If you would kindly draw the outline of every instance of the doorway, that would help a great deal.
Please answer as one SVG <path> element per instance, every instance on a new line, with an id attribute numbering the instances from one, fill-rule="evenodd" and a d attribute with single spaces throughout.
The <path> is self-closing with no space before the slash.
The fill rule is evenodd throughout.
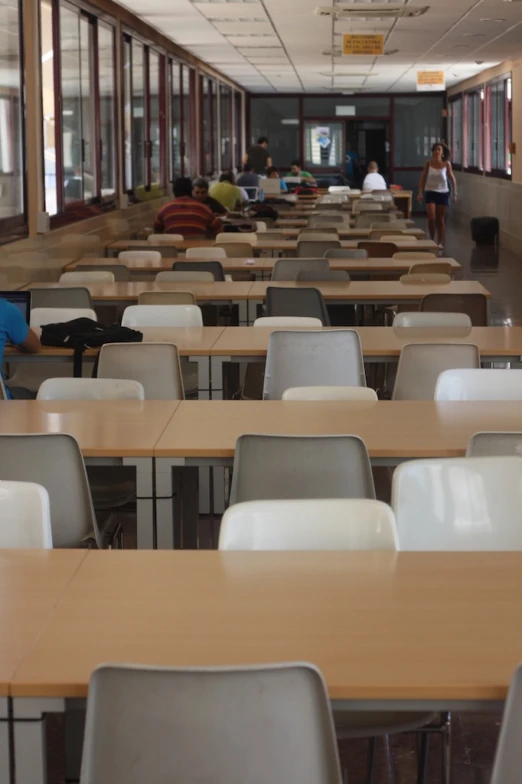
<path id="1" fill-rule="evenodd" d="M 360 187 L 367 172 L 368 163 L 376 160 L 380 172 L 386 179 L 388 178 L 390 158 L 389 121 L 354 120 L 346 122 L 346 163 L 345 172 L 347 179 L 352 181 L 354 187 Z M 352 157 L 352 164 L 347 160 Z M 350 152 L 356 154 L 350 156 Z"/>

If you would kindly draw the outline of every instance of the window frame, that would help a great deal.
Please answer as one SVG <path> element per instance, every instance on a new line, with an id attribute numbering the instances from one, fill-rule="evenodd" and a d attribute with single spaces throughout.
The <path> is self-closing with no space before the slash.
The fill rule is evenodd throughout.
<path id="1" fill-rule="evenodd" d="M 484 122 L 485 118 L 484 107 L 484 90 L 481 85 L 463 94 L 464 107 L 463 116 L 463 159 L 462 170 L 468 173 L 484 174 Z M 478 145 L 478 165 L 469 162 L 471 152 L 469 148 L 469 137 L 470 123 L 473 119 L 470 110 L 470 103 L 477 102 L 477 118 L 476 139 L 474 133 L 472 134 L 474 144 Z"/>
<path id="2" fill-rule="evenodd" d="M 512 180 L 512 162 L 510 149 L 512 138 L 512 73 L 509 72 L 485 83 L 484 91 L 485 95 L 484 152 L 484 176 Z M 493 122 L 492 117 L 492 91 L 500 84 L 504 84 L 504 102 L 502 114 L 504 125 L 504 136 L 502 143 L 504 147 L 505 169 L 500 169 L 492 165 Z M 498 132 L 496 136 L 497 151 L 498 153 Z M 500 115 L 498 112 L 495 119 L 497 122 Z"/>
<path id="3" fill-rule="evenodd" d="M 168 57 L 168 78 L 169 122 L 167 135 L 169 151 L 169 180 L 173 183 L 178 176 L 191 176 L 194 169 L 194 144 L 190 141 L 195 138 L 194 127 L 195 120 L 193 108 L 194 104 L 195 69 L 185 62 L 173 56 Z M 172 135 L 174 112 L 175 97 L 173 89 L 174 65 L 178 67 L 179 91 L 176 97 L 179 103 L 179 125 L 180 129 L 179 144 L 179 154 L 180 162 L 179 170 L 177 174 L 174 167 L 173 142 Z M 188 87 L 185 91 L 185 79 Z"/>
<path id="4" fill-rule="evenodd" d="M 451 97 L 448 103 L 448 128 L 449 144 L 451 151 L 451 159 L 452 167 L 457 171 L 462 171 L 464 168 L 464 111 L 465 103 L 463 94 L 461 93 Z M 456 115 L 455 106 L 460 103 L 460 117 L 461 115 L 460 129 L 456 129 Z M 460 152 L 460 161 L 455 161 L 454 156 L 457 145 L 457 130 L 460 130 L 458 142 L 458 148 Z"/>

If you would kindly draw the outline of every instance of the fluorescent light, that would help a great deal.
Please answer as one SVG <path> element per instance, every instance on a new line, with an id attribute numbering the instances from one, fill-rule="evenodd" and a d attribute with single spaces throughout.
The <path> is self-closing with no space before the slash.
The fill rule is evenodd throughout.
<path id="1" fill-rule="evenodd" d="M 299 119 L 282 119 L 281 122 L 282 125 L 299 125 Z"/>

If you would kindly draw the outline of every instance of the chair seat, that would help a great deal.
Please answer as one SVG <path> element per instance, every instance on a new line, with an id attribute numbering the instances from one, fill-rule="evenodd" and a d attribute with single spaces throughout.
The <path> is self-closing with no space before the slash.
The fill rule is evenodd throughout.
<path id="1" fill-rule="evenodd" d="M 432 722 L 436 717 L 437 713 L 378 711 L 354 711 L 334 710 L 334 721 L 337 738 L 363 738 L 415 730 L 420 728 Z"/>

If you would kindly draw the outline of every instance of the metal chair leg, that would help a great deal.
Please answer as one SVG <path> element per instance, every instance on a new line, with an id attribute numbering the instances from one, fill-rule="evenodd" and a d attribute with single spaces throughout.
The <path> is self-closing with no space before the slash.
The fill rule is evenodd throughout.
<path id="1" fill-rule="evenodd" d="M 420 753 L 419 753 L 417 777 L 417 784 L 426 784 L 429 751 L 430 739 L 430 734 L 426 732 L 421 734 Z"/>
<path id="2" fill-rule="evenodd" d="M 374 784 L 375 767 L 377 746 L 377 737 L 373 737 L 369 739 L 368 757 L 367 778 L 367 784 Z"/>
<path id="3" fill-rule="evenodd" d="M 441 723 L 442 727 L 441 736 L 441 749 L 442 779 L 443 784 L 450 784 L 451 778 L 451 713 L 446 713 L 441 715 Z"/>

